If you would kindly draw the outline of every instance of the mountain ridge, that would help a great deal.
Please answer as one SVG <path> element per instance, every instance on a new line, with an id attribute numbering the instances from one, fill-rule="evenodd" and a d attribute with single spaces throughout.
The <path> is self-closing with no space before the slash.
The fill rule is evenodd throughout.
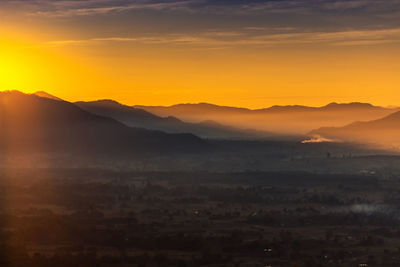
<path id="1" fill-rule="evenodd" d="M 288 134 L 305 134 L 310 131 L 319 127 L 336 126 L 343 126 L 356 121 L 372 120 L 381 118 L 399 110 L 399 109 L 391 109 L 361 102 L 339 103 L 333 102 L 320 107 L 312 107 L 300 105 L 274 106 L 262 109 L 250 109 L 221 106 L 210 104 L 181 104 L 170 106 L 141 106 L 137 105 L 132 107 L 140 108 L 159 116 L 173 116 L 188 122 L 193 123 L 211 119 L 216 122 L 224 125 L 242 128 L 251 128 L 257 130 Z"/>
<path id="2" fill-rule="evenodd" d="M 136 154 L 144 152 L 148 153 L 200 151 L 210 147 L 205 141 L 192 134 L 171 134 L 139 128 L 129 127 L 114 119 L 89 113 L 71 102 L 61 101 L 15 91 L 9 91 L 0 93 L 0 126 L 2 130 L 0 134 L 0 148 L 9 153 L 13 151 L 45 151 L 95 153 L 113 153 Z"/>
<path id="3" fill-rule="evenodd" d="M 111 117 L 124 123 L 131 126 L 140 127 L 174 133 L 182 133 L 189 132 L 204 138 L 221 138 L 226 139 L 247 138 L 278 138 L 277 134 L 266 132 L 256 131 L 249 129 L 240 129 L 223 125 L 217 122 L 210 120 L 194 123 L 185 122 L 180 119 L 173 116 L 161 117 L 144 110 L 124 105 L 113 100 L 98 100 L 85 102 L 81 101 L 75 103 L 75 104 L 92 113 L 101 115 Z"/>
<path id="4" fill-rule="evenodd" d="M 294 109 L 300 109 L 302 108 L 311 110 L 326 109 L 341 107 L 357 107 L 374 108 L 397 109 L 399 107 L 385 107 L 374 105 L 370 103 L 364 102 L 346 102 L 342 103 L 332 102 L 322 106 L 317 106 L 295 105 L 274 105 L 269 107 L 263 108 L 249 109 L 251 108 L 240 107 L 221 105 L 204 102 L 200 102 L 198 103 L 181 103 L 170 105 L 132 105 L 132 107 L 141 108 L 164 108 L 187 107 L 200 107 L 218 109 L 218 108 L 223 109 L 231 110 L 254 111 L 264 111 L 280 109 L 284 108 L 289 109 L 293 108 Z"/>
<path id="5" fill-rule="evenodd" d="M 340 127 L 323 127 L 313 130 L 308 134 L 311 136 L 320 136 L 324 138 L 328 138 L 337 140 L 366 143 L 373 143 L 392 146 L 395 145 L 400 145 L 400 111 L 376 120 L 366 121 L 359 121 Z"/>
<path id="6" fill-rule="evenodd" d="M 44 91 L 37 91 L 32 94 L 33 95 L 34 95 L 45 98 L 61 101 L 65 101 L 64 100 L 55 96 Z"/>

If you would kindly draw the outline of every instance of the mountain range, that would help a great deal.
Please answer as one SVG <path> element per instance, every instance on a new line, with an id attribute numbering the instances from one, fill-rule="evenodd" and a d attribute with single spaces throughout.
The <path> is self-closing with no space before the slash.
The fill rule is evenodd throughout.
<path id="1" fill-rule="evenodd" d="M 145 110 L 124 105 L 112 100 L 97 100 L 99 101 L 83 102 L 76 102 L 75 104 L 81 108 L 91 113 L 112 118 L 132 127 L 142 127 L 142 128 L 158 130 L 170 133 L 191 133 L 203 138 L 224 139 L 273 139 L 296 138 L 293 136 L 282 136 L 270 132 L 247 129 L 241 129 L 231 126 L 226 126 L 211 120 L 207 120 L 196 123 L 189 123 L 172 116 L 163 117 L 155 115 Z"/>
<path id="2" fill-rule="evenodd" d="M 140 128 L 129 127 L 118 121 L 111 118 L 97 115 L 86 111 L 72 103 L 46 96 L 29 95 L 16 91 L 0 92 L 0 148 L 7 153 L 31 151 L 79 152 L 85 153 L 112 152 L 129 154 L 155 152 L 188 152 L 205 150 L 209 145 L 205 141 L 192 134 L 172 134 Z"/>
<path id="3" fill-rule="evenodd" d="M 375 120 L 363 122 L 355 122 L 342 127 L 323 127 L 312 131 L 308 134 L 315 138 L 319 138 L 330 139 L 336 141 L 356 142 L 360 143 L 379 144 L 388 147 L 400 147 L 400 110 L 383 118 Z"/>
<path id="4" fill-rule="evenodd" d="M 388 108 L 376 106 L 366 103 L 360 103 L 359 102 L 342 104 L 338 103 L 331 103 L 325 106 L 319 107 L 311 107 L 298 105 L 286 106 L 273 106 L 268 108 L 258 109 L 250 109 L 225 106 L 220 106 L 206 103 L 192 104 L 181 104 L 170 106 L 133 106 L 136 108 L 143 109 L 159 116 L 173 116 L 186 121 L 193 122 L 199 122 L 209 119 L 225 125 L 244 128 L 250 128 L 262 131 L 267 131 L 284 134 L 305 134 L 314 129 L 321 127 L 343 126 L 356 121 L 365 121 L 378 119 L 398 111 L 398 109 Z"/>
<path id="5" fill-rule="evenodd" d="M 294 127 L 305 124 L 304 129 L 319 122 L 320 126 L 325 124 L 334 125 L 330 127 L 317 127 L 306 134 L 316 139 L 385 145 L 386 147 L 400 146 L 400 110 L 379 107 L 363 103 L 338 104 L 334 103 L 321 107 L 291 106 L 274 106 L 270 108 L 254 110 L 205 104 L 183 104 L 170 107 L 148 107 L 140 106 L 131 107 L 112 100 L 103 100 L 71 103 L 44 92 L 38 92 L 34 94 L 26 94 L 16 91 L 0 92 L 0 149 L 9 153 L 17 151 L 47 151 L 96 153 L 100 152 L 129 154 L 165 152 L 196 152 L 211 149 L 210 143 L 200 138 L 230 139 L 234 138 L 252 140 L 261 139 L 286 139 L 289 137 L 260 130 L 243 130 L 239 128 L 244 123 L 260 121 L 261 128 L 271 129 L 274 122 L 287 127 Z M 165 114 L 173 112 L 194 119 L 207 119 L 200 122 L 186 122 L 173 116 L 163 117 L 157 114 Z M 234 126 L 224 126 L 213 119 L 229 118 Z M 351 122 L 343 126 L 334 124 L 350 120 Z M 357 122 L 356 118 L 375 118 Z"/>

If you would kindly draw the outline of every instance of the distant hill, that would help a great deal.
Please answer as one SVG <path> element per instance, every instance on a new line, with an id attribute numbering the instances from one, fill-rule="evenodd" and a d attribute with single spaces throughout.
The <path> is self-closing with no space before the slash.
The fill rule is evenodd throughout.
<path id="1" fill-rule="evenodd" d="M 192 104 L 180 104 L 166 107 L 164 106 L 135 106 L 133 107 L 143 109 L 159 116 L 173 116 L 186 121 L 193 122 L 199 122 L 210 119 L 219 123 L 235 127 L 246 128 L 250 128 L 263 131 L 268 131 L 280 133 L 299 134 L 304 134 L 318 127 L 331 126 L 343 126 L 356 121 L 362 121 L 373 120 L 381 118 L 397 111 L 398 109 L 387 108 L 376 106 L 366 103 L 331 103 L 325 106 L 319 107 L 311 107 L 298 105 L 284 106 L 274 106 L 267 108 L 250 110 L 252 109 L 221 106 L 206 103 Z"/>
<path id="2" fill-rule="evenodd" d="M 358 122 L 352 123 L 343 127 L 324 127 L 314 130 L 309 133 L 310 136 L 315 136 L 342 141 L 346 141 L 366 143 L 379 144 L 387 146 L 400 146 L 400 111 L 380 119 L 363 122 Z"/>
<path id="3" fill-rule="evenodd" d="M 165 117 L 168 116 L 175 116 L 183 119 L 187 119 L 192 121 L 199 121 L 210 120 L 213 118 L 207 115 L 218 115 L 222 114 L 226 115 L 230 115 L 246 113 L 251 113 L 252 110 L 245 108 L 239 108 L 227 106 L 222 106 L 206 103 L 202 103 L 194 104 L 188 103 L 186 104 L 179 104 L 171 106 L 150 106 L 136 105 L 132 107 L 136 108 L 146 110 L 154 114 Z"/>
<path id="4" fill-rule="evenodd" d="M 207 149 L 209 145 L 201 139 L 191 134 L 168 134 L 158 131 L 154 131 L 138 128 L 131 128 L 111 118 L 92 114 L 71 103 L 33 95 L 24 94 L 17 91 L 0 92 L 0 148 L 3 154 L 23 151 L 48 152 L 113 153 L 125 153 L 129 154 L 155 152 L 189 152 Z"/>
<path id="5" fill-rule="evenodd" d="M 99 101 L 83 102 L 76 102 L 75 104 L 85 110 L 94 114 L 113 118 L 127 125 L 134 127 L 141 127 L 149 129 L 159 130 L 171 133 L 192 133 L 201 137 L 206 138 L 231 139 L 244 139 L 267 138 L 292 138 L 294 137 L 282 136 L 273 133 L 251 130 L 247 130 L 226 126 L 211 120 L 207 120 L 199 123 L 187 123 L 173 116 L 161 117 L 144 110 L 124 105 L 112 100 L 97 100 Z"/>
<path id="6" fill-rule="evenodd" d="M 282 106 L 276 105 L 268 108 L 260 109 L 256 109 L 252 111 L 257 112 L 266 113 L 281 112 L 283 113 L 288 112 L 308 112 L 331 111 L 341 111 L 364 110 L 368 111 L 369 110 L 380 110 L 383 108 L 376 106 L 374 106 L 368 103 L 361 103 L 357 102 L 347 103 L 339 103 L 333 102 L 321 107 L 312 107 L 300 105 L 292 105 Z"/>

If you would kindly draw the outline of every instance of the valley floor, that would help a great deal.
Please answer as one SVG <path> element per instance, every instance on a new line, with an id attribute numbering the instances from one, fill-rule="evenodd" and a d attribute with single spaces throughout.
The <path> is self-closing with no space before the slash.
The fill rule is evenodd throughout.
<path id="1" fill-rule="evenodd" d="M 377 175 L 357 174 L 314 174 L 307 172 L 237 172 L 223 173 L 201 172 L 126 172 L 97 169 L 1 169 L 0 178 L 1 245 L 3 253 L 1 257 L 2 266 L 215 266 L 305 266 L 400 266 L 400 230 L 399 226 L 400 180 Z"/>

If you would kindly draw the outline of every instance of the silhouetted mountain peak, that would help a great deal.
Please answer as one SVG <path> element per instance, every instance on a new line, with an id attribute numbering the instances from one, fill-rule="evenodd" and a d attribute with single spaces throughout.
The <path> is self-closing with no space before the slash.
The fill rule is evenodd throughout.
<path id="1" fill-rule="evenodd" d="M 1 105 L 4 112 L 0 118 L 1 120 L 10 119 L 9 123 L 16 124 L 14 123 L 23 124 L 29 124 L 36 127 L 40 127 L 41 122 L 45 123 L 50 121 L 61 125 L 70 121 L 86 120 L 88 118 L 99 117 L 90 113 L 86 112 L 77 106 L 66 101 L 59 101 L 52 98 L 42 97 L 35 94 L 26 94 L 19 91 L 7 91 L 3 92 L 0 92 Z M 21 121 L 18 120 L 22 118 L 26 118 Z M 104 118 L 106 120 L 110 120 L 112 119 Z"/>
<path id="2" fill-rule="evenodd" d="M 275 105 L 268 108 L 260 109 L 254 111 L 263 112 L 285 112 L 296 111 L 298 112 L 312 110 L 316 109 L 316 108 L 300 105 Z"/>
<path id="3" fill-rule="evenodd" d="M 109 99 L 104 99 L 102 100 L 98 100 L 85 102 L 83 101 L 75 102 L 76 105 L 80 107 L 89 112 L 103 116 L 119 117 L 121 116 L 125 117 L 129 117 L 129 120 L 144 120 L 142 119 L 151 120 L 159 120 L 162 118 L 144 110 L 124 105 L 116 101 Z M 121 120 L 125 123 L 129 125 L 129 121 Z"/>
<path id="4" fill-rule="evenodd" d="M 218 105 L 204 102 L 199 102 L 201 103 L 183 103 L 172 105 L 175 106 L 191 106 L 208 107 L 218 107 Z"/>
<path id="5" fill-rule="evenodd" d="M 50 99 L 59 101 L 63 101 L 63 99 L 59 98 L 44 91 L 38 91 L 36 92 L 31 95 L 35 95 L 41 97 Z"/>
<path id="6" fill-rule="evenodd" d="M 355 102 L 346 103 L 342 103 L 332 102 L 327 105 L 322 107 L 322 109 L 354 109 L 352 108 L 363 109 L 380 108 L 382 107 L 375 106 L 369 103 Z"/>
<path id="7" fill-rule="evenodd" d="M 110 99 L 99 99 L 101 100 L 87 101 L 88 102 L 80 101 L 75 103 L 86 103 L 94 105 L 104 106 L 105 107 L 120 107 L 118 108 L 128 107 L 114 100 Z"/>
<path id="8" fill-rule="evenodd" d="M 202 110 L 207 111 L 250 111 L 250 109 L 240 107 L 226 106 L 213 104 L 204 102 L 199 102 L 201 103 L 189 103 L 177 104 L 170 107 L 181 108 L 188 108 L 193 110 L 194 109 L 202 111 Z"/>
<path id="9" fill-rule="evenodd" d="M 26 94 L 17 90 L 6 90 L 4 91 L 0 91 L 0 96 L 21 96 L 26 95 Z"/>

